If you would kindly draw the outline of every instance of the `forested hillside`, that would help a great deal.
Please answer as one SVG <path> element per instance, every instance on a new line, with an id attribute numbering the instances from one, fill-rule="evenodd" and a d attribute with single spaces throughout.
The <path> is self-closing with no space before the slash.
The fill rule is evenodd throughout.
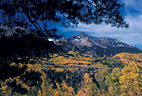
<path id="1" fill-rule="evenodd" d="M 142 76 L 141 72 L 142 60 L 142 54 L 138 54 L 122 53 L 116 55 L 112 57 L 100 57 L 84 54 L 79 53 L 79 52 L 70 51 L 66 53 L 54 54 L 50 54 L 50 59 L 40 57 L 42 58 L 30 59 L 28 62 L 27 67 L 23 74 L 18 76 L 9 78 L 5 80 L 1 80 L 0 87 L 0 94 L 3 96 L 11 95 L 14 96 L 69 96 L 138 96 L 142 95 L 141 91 L 142 89 Z M 25 65 L 19 62 L 18 66 L 15 62 L 13 62 L 9 65 L 14 69 L 17 65 L 20 69 L 21 68 Z M 19 60 L 21 59 L 23 58 L 19 58 Z"/>
<path id="2" fill-rule="evenodd" d="M 0 96 L 142 96 L 142 51 L 135 47 L 117 40 L 115 39 L 108 38 L 99 38 L 87 35 L 84 33 L 68 38 L 60 39 L 63 32 L 69 32 L 75 28 L 84 29 L 86 33 L 88 29 L 91 30 L 89 34 L 97 33 L 97 29 L 101 29 L 100 33 L 102 31 L 109 33 L 109 37 L 114 36 L 122 37 L 128 41 L 135 38 L 129 37 L 128 38 L 129 32 L 122 32 L 127 35 L 120 34 L 123 30 L 121 28 L 129 28 L 128 21 L 134 21 L 138 22 L 140 20 L 130 18 L 135 17 L 142 17 L 137 15 L 133 16 L 126 16 L 130 13 L 124 12 L 129 10 L 124 8 L 125 2 L 122 0 L 52 0 L 0 0 L 0 69 Z M 137 31 L 141 31 L 141 23 L 129 22 L 135 25 L 130 28 L 134 33 L 130 34 L 130 36 L 133 35 L 140 37 Z M 121 29 L 117 32 L 113 28 L 112 31 L 115 32 L 115 35 L 110 31 L 112 27 L 116 27 L 116 29 Z M 138 11 L 128 6 L 131 12 L 135 13 Z M 92 27 L 87 29 L 84 28 L 90 24 Z M 97 27 L 97 25 L 101 24 L 101 27 Z M 101 33 L 105 37 L 106 34 Z"/>

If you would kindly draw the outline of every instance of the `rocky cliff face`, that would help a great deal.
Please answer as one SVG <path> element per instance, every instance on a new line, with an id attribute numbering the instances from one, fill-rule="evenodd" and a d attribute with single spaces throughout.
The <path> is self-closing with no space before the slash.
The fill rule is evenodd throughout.
<path id="1" fill-rule="evenodd" d="M 69 38 L 65 38 L 61 40 L 56 41 L 55 43 L 63 48 L 64 50 L 69 51 L 77 51 L 90 54 L 95 55 L 101 56 L 106 55 L 111 55 L 112 53 L 112 55 L 117 53 L 124 52 L 137 53 L 142 52 L 137 48 L 135 47 L 119 41 L 117 39 L 107 38 L 99 38 L 91 36 L 88 35 L 82 32 L 78 35 L 73 35 L 73 36 Z"/>

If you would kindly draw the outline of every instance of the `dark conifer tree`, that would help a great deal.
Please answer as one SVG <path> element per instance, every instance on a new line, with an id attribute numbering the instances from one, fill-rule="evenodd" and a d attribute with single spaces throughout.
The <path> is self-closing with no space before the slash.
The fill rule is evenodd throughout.
<path id="1" fill-rule="evenodd" d="M 1 43 L 0 52 L 0 78 L 4 79 L 10 77 L 20 74 L 27 68 L 23 66 L 23 70 L 19 69 L 12 68 L 8 65 L 13 61 L 18 64 L 18 62 L 27 63 L 25 62 L 29 59 L 26 58 L 32 58 L 39 57 L 45 55 L 45 52 L 47 57 L 50 50 L 51 49 L 58 49 L 54 44 L 48 41 L 48 38 L 59 38 L 56 34 L 57 29 L 48 29 L 48 21 L 60 22 L 61 23 L 66 26 L 75 25 L 79 24 L 81 21 L 81 23 L 92 24 L 90 23 L 99 24 L 103 23 L 110 24 L 116 27 L 128 27 L 128 25 L 124 20 L 120 13 L 120 8 L 124 6 L 118 2 L 118 0 L 0 0 L 0 23 L 3 24 L 0 31 L 0 45 Z M 24 31 L 20 29 L 13 29 L 18 26 L 22 27 L 26 29 L 31 33 L 29 33 L 27 35 L 27 31 Z M 6 25 L 9 30 L 5 30 L 4 27 Z M 24 58 L 21 60 L 17 60 L 18 57 Z M 10 35 L 6 33 L 11 32 Z M 21 70 L 21 72 L 18 71 Z M 9 31 L 12 30 L 14 31 Z"/>

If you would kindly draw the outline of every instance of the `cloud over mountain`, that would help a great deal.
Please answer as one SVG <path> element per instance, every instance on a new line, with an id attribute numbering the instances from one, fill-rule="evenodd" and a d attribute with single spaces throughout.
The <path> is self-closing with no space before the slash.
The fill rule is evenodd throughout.
<path id="1" fill-rule="evenodd" d="M 65 31 L 63 30 L 73 31 L 82 32 L 86 32 L 91 35 L 101 37 L 108 37 L 115 38 L 129 44 L 136 46 L 140 48 L 142 48 L 142 12 L 142 8 L 141 3 L 142 5 L 142 0 L 121 0 L 121 2 L 125 3 L 125 6 L 122 11 L 124 11 L 121 13 L 125 13 L 124 16 L 126 20 L 129 24 L 129 28 L 128 29 L 124 28 L 119 28 L 111 27 L 111 25 L 101 24 L 99 25 L 93 24 L 88 25 L 81 23 L 77 26 L 79 27 L 73 28 L 64 28 L 61 30 Z"/>

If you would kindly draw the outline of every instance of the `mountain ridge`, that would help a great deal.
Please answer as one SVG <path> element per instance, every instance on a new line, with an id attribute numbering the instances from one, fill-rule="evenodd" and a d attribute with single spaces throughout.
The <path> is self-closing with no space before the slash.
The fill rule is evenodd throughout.
<path id="1" fill-rule="evenodd" d="M 65 50 L 68 51 L 78 51 L 83 53 L 87 53 L 93 55 L 101 56 L 108 55 L 113 55 L 117 53 L 125 52 L 136 53 L 141 53 L 142 51 L 139 49 L 126 43 L 124 43 L 116 39 L 114 39 L 106 37 L 100 38 L 88 35 L 86 33 L 82 32 L 81 31 L 79 35 L 72 35 L 72 36 L 68 38 L 64 38 L 60 40 L 55 41 L 55 44 L 61 47 Z"/>

